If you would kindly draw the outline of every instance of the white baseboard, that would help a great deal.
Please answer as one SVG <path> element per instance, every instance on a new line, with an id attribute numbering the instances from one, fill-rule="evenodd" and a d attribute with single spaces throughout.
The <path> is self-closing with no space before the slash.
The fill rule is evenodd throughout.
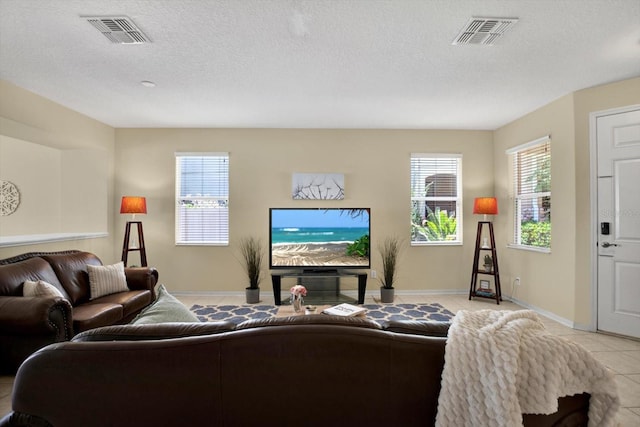
<path id="1" fill-rule="evenodd" d="M 546 310 L 540 308 L 519 300 L 516 298 L 511 297 L 509 300 L 519 305 L 534 311 L 537 313 L 557 322 L 565 326 L 569 327 L 573 329 L 577 329 L 574 322 L 568 319 L 564 318 Z"/>
<path id="2" fill-rule="evenodd" d="M 244 291 L 176 291 L 168 289 L 171 294 L 175 296 L 183 296 L 188 297 L 192 296 L 195 297 L 199 296 L 212 297 L 218 297 L 229 296 L 234 297 L 245 296 Z M 273 292 L 268 292 L 271 294 Z"/>
<path id="3" fill-rule="evenodd" d="M 464 295 L 469 293 L 470 291 L 462 289 L 454 290 L 449 289 L 445 290 L 396 290 L 395 294 L 400 295 L 459 295 Z"/>
<path id="4" fill-rule="evenodd" d="M 176 296 L 209 296 L 213 297 L 232 296 L 245 296 L 244 291 L 176 291 L 169 289 L 172 294 Z M 409 296 L 414 295 L 463 295 L 468 293 L 468 290 L 397 290 L 396 288 L 395 295 L 405 295 Z M 379 288 L 366 290 L 365 295 L 367 297 L 379 297 Z M 357 297 L 357 290 L 341 290 L 341 293 L 351 297 Z M 261 293 L 265 293 L 265 295 L 272 295 L 273 291 L 270 289 L 261 289 Z M 286 292 L 282 291 L 283 295 Z"/>

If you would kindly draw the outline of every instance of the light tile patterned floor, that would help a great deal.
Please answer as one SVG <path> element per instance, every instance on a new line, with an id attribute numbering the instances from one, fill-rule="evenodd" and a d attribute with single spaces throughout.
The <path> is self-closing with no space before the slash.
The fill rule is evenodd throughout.
<path id="1" fill-rule="evenodd" d="M 640 426 L 640 341 L 631 340 L 612 336 L 581 331 L 572 329 L 557 322 L 543 317 L 545 325 L 550 332 L 574 341 L 580 344 L 590 351 L 594 356 L 614 372 L 621 398 L 622 407 L 619 414 L 619 427 L 633 427 Z M 516 310 L 524 308 L 508 301 L 504 301 L 498 306 L 491 300 L 478 298 L 473 301 L 469 301 L 466 295 L 419 295 L 397 294 L 395 303 L 439 303 L 449 310 L 455 313 L 459 310 L 474 310 L 487 309 Z M 245 303 L 244 295 L 214 295 L 178 294 L 177 297 L 188 307 L 194 304 L 241 304 Z M 0 414 L 7 414 L 10 410 L 11 404 L 10 399 L 13 382 L 13 377 L 9 376 L 0 377 Z M 262 303 L 273 304 L 273 296 L 268 292 L 262 292 Z M 379 303 L 376 299 L 368 296 L 364 303 Z"/>

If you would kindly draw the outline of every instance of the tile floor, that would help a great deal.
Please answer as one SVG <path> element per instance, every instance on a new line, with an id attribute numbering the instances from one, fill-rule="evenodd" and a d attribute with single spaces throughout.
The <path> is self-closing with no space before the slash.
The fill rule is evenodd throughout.
<path id="1" fill-rule="evenodd" d="M 621 399 L 621 409 L 619 413 L 619 427 L 625 427 L 640 426 L 640 341 L 631 340 L 607 335 L 574 330 L 557 322 L 543 317 L 545 325 L 550 332 L 581 344 L 599 360 L 613 371 L 618 385 Z M 423 303 L 438 302 L 451 311 L 489 309 L 515 310 L 523 308 L 505 300 L 498 308 L 492 300 L 478 298 L 473 301 L 469 301 L 466 295 L 413 295 L 403 294 L 396 296 L 396 303 Z M 194 304 L 244 304 L 244 295 L 226 296 L 184 294 L 186 295 L 175 295 L 188 307 Z M 13 376 L 0 376 L 0 416 L 10 412 Z M 273 296 L 262 294 L 262 303 L 273 303 Z M 368 296 L 365 303 L 377 303 L 372 297 Z"/>

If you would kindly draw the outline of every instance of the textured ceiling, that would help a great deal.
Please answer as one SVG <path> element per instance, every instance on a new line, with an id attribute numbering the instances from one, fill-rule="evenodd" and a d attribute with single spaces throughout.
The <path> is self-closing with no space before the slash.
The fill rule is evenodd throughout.
<path id="1" fill-rule="evenodd" d="M 631 0 L 245 0 L 163 0 L 141 1 L 111 0 L 0 0 L 0 78 L 115 127 L 381 128 L 494 129 L 573 91 L 640 75 L 640 0 Z M 452 42 L 471 17 L 519 17 L 518 23 L 494 46 L 453 46 Z M 80 16 L 127 15 L 153 42 L 142 45 L 114 45 Z M 157 83 L 153 89 L 140 85 L 143 79 Z"/>

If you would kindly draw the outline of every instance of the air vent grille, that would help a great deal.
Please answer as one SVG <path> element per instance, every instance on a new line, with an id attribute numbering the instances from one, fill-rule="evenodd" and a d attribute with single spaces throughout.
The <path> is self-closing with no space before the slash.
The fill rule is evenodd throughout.
<path id="1" fill-rule="evenodd" d="M 464 28 L 453 41 L 452 45 L 492 45 L 506 33 L 518 20 L 517 18 L 488 18 L 472 17 L 468 22 Z"/>
<path id="2" fill-rule="evenodd" d="M 130 18 L 124 16 L 110 17 L 91 17 L 83 16 L 82 18 L 87 20 L 91 24 L 113 43 L 122 44 L 134 44 L 151 43 L 150 39 L 136 26 Z"/>

